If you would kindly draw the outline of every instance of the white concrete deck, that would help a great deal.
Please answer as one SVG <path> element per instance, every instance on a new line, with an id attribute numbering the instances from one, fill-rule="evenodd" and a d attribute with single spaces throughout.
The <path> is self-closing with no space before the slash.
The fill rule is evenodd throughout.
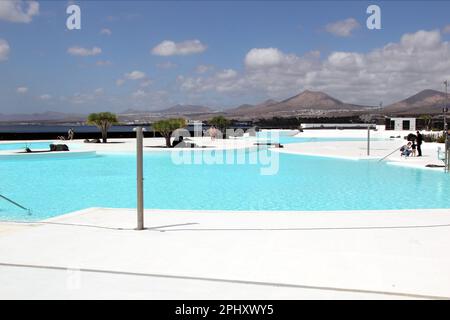
<path id="1" fill-rule="evenodd" d="M 276 152 L 314 156 L 328 157 L 352 160 L 381 160 L 391 164 L 417 168 L 443 171 L 443 168 L 435 168 L 425 167 L 429 164 L 436 165 L 443 165 L 443 161 L 439 160 L 437 150 L 440 144 L 436 143 L 424 143 L 422 147 L 423 157 L 401 157 L 398 149 L 405 144 L 405 140 L 396 139 L 389 141 L 372 141 L 370 144 L 370 156 L 367 155 L 367 141 L 351 141 L 329 142 L 310 142 L 290 144 L 285 144 L 282 149 L 270 149 Z"/>
<path id="2" fill-rule="evenodd" d="M 371 131 L 370 152 L 368 157 L 367 152 L 367 130 L 306 130 L 296 135 L 296 137 L 311 138 L 311 142 L 289 144 L 285 144 L 283 149 L 271 149 L 277 152 L 303 155 L 327 157 L 352 160 L 381 160 L 393 165 L 403 166 L 431 170 L 443 171 L 443 168 L 434 168 L 426 167 L 427 164 L 443 166 L 443 161 L 438 159 L 438 148 L 444 149 L 444 144 L 424 142 L 422 145 L 423 157 L 401 157 L 398 149 L 407 143 L 404 137 L 411 133 L 416 132 L 385 130 L 379 125 L 377 131 Z M 365 139 L 360 141 L 352 141 L 318 142 L 313 140 L 316 138 L 354 138 Z M 428 134 L 431 132 L 422 132 Z M 438 134 L 434 131 L 433 134 Z"/>
<path id="3" fill-rule="evenodd" d="M 355 212 L 210 212 L 146 210 L 146 231 L 135 231 L 135 210 L 113 209 L 90 209 L 56 218 L 24 228 L 0 234 L 0 299 L 21 298 L 75 298 L 230 299 L 381 299 L 450 298 L 450 259 L 447 254 L 450 248 L 450 210 L 442 210 Z"/>

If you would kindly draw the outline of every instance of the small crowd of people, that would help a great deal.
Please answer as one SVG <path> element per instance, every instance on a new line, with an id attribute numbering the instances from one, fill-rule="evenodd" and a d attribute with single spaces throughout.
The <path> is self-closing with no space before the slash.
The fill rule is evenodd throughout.
<path id="1" fill-rule="evenodd" d="M 421 146 L 423 142 L 423 138 L 422 134 L 418 131 L 416 131 L 416 134 L 408 143 L 400 148 L 401 156 L 408 157 L 412 156 L 413 157 L 421 157 L 422 155 L 422 151 Z"/>

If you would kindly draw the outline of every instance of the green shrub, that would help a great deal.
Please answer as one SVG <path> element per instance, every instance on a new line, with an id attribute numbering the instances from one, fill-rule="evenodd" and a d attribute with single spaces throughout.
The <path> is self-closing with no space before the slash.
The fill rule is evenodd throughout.
<path id="1" fill-rule="evenodd" d="M 445 136 L 442 134 L 426 134 L 424 135 L 423 136 L 423 141 L 426 142 L 433 142 L 444 143 L 445 141 Z"/>
<path id="2" fill-rule="evenodd" d="M 436 140 L 436 142 L 441 143 L 445 143 L 445 136 L 446 135 L 442 134 L 438 136 Z"/>

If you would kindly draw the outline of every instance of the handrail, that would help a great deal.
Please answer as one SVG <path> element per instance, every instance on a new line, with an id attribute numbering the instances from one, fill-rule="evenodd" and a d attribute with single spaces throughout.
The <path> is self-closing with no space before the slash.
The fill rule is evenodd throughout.
<path id="1" fill-rule="evenodd" d="M 389 153 L 389 154 L 378 160 L 378 162 L 381 162 L 382 161 L 391 155 L 395 152 L 400 150 L 401 147 L 397 147 L 396 149 Z"/>
<path id="2" fill-rule="evenodd" d="M 0 193 L 0 198 L 2 198 L 7 201 L 20 208 L 21 209 L 25 210 L 26 211 L 31 215 L 31 210 L 23 206 L 12 200 L 1 194 Z"/>

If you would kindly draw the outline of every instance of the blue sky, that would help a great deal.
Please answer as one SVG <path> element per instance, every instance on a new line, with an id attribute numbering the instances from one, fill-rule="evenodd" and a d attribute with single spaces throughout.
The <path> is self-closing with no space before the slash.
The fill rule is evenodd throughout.
<path id="1" fill-rule="evenodd" d="M 382 100 L 385 105 L 426 88 L 441 89 L 442 80 L 450 77 L 450 50 L 447 42 L 450 36 L 449 2 L 394 1 L 384 2 L 348 1 L 197 1 L 33 1 L 38 7 L 29 8 L 30 2 L 6 0 L 0 2 L 0 113 L 59 111 L 70 113 L 82 113 L 104 110 L 119 112 L 127 109 L 156 110 L 176 104 L 205 104 L 218 108 L 236 106 L 243 103 L 256 103 L 269 98 L 282 99 L 307 89 L 324 91 L 344 101 L 376 105 Z M 69 31 L 66 27 L 66 7 L 73 3 L 80 6 L 82 29 Z M 382 30 L 366 29 L 366 9 L 372 3 L 381 7 Z"/>

